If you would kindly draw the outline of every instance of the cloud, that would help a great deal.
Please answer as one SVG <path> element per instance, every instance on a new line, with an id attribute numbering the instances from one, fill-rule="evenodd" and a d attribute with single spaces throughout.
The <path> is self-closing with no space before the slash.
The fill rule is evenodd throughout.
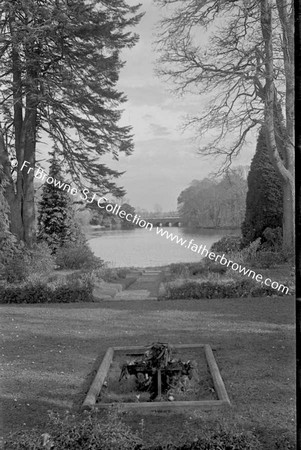
<path id="1" fill-rule="evenodd" d="M 150 127 L 152 131 L 155 136 L 163 136 L 170 135 L 170 132 L 166 126 L 159 125 L 155 123 L 150 123 Z"/>

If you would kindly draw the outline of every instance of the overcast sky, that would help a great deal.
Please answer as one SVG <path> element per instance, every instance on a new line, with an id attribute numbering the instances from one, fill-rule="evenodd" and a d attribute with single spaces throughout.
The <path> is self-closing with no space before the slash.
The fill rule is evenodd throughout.
<path id="1" fill-rule="evenodd" d="M 219 163 L 211 158 L 210 160 L 198 154 L 193 139 L 194 134 L 192 130 L 181 133 L 181 129 L 185 115 L 198 112 L 202 103 L 202 98 L 198 96 L 188 96 L 180 99 L 171 94 L 167 85 L 154 74 L 155 61 L 158 56 L 154 50 L 154 27 L 158 20 L 161 13 L 151 0 L 140 0 L 145 15 L 136 29 L 140 37 L 138 44 L 132 49 L 124 53 L 124 58 L 127 62 L 120 75 L 119 88 L 128 96 L 128 101 L 125 105 L 122 123 L 132 125 L 134 136 L 135 149 L 133 154 L 128 157 L 121 156 L 117 163 L 105 158 L 111 168 L 126 172 L 117 182 L 127 190 L 127 197 L 133 206 L 152 210 L 155 204 L 160 204 L 164 210 L 176 210 L 178 194 L 194 179 L 202 179 L 218 167 Z M 249 164 L 255 150 L 253 145 L 249 145 L 235 164 Z"/>
<path id="2" fill-rule="evenodd" d="M 116 181 L 119 186 L 123 186 L 127 192 L 126 198 L 133 206 L 153 211 L 155 205 L 160 205 L 164 211 L 176 210 L 178 195 L 195 179 L 201 180 L 219 168 L 222 161 L 202 156 L 197 151 L 194 130 L 182 132 L 185 115 L 198 114 L 206 100 L 198 95 L 189 95 L 179 98 L 171 93 L 172 84 L 168 85 L 155 75 L 156 60 L 158 56 L 154 49 L 155 27 L 159 20 L 161 10 L 153 4 L 153 0 L 139 0 L 142 5 L 141 10 L 146 13 L 135 30 L 141 38 L 134 48 L 124 51 L 122 60 L 126 61 L 125 67 L 121 70 L 120 79 L 118 84 L 119 90 L 125 93 L 128 100 L 123 106 L 122 125 L 131 125 L 133 130 L 135 148 L 133 154 L 127 157 L 120 155 L 119 161 L 114 161 L 111 155 L 102 156 L 101 162 L 106 164 L 111 168 L 126 173 Z M 255 150 L 256 136 L 249 136 L 250 145 L 245 147 L 239 158 L 235 161 L 234 165 L 249 165 Z M 40 149 L 44 158 L 49 150 L 49 144 L 45 137 L 45 144 L 40 144 Z M 129 4 L 135 5 L 137 0 L 127 0 Z"/>

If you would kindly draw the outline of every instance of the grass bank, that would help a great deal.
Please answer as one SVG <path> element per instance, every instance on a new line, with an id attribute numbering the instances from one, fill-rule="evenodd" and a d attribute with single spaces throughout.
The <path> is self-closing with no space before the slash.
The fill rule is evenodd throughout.
<path id="1" fill-rule="evenodd" d="M 45 422 L 48 410 L 62 411 L 66 409 L 75 410 L 80 406 L 94 373 L 108 346 L 148 344 L 157 341 L 173 343 L 209 343 L 215 350 L 215 355 L 233 407 L 219 418 L 230 425 L 239 424 L 260 434 L 267 450 L 274 448 L 272 444 L 274 437 L 284 432 L 295 433 L 295 411 L 294 298 L 286 296 L 281 298 L 267 298 L 175 301 L 123 302 L 104 302 L 97 304 L 5 305 L 1 305 L 2 329 L 2 340 L 1 353 L 3 362 L 2 381 L 2 430 L 4 434 L 20 428 L 32 428 Z M 150 415 L 144 418 L 145 440 L 160 439 L 176 436 L 187 422 L 199 429 L 203 421 L 215 420 L 217 412 L 189 414 L 185 419 Z M 139 429 L 140 416 L 130 415 L 124 418 L 135 428 Z"/>

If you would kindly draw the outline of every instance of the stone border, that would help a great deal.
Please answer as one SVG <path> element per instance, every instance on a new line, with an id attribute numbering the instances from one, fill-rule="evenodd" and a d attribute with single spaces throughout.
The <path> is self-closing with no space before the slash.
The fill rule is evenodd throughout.
<path id="1" fill-rule="evenodd" d="M 148 402 L 102 403 L 96 404 L 96 400 L 100 392 L 113 360 L 114 352 L 123 351 L 136 351 L 138 350 L 145 351 L 145 347 L 139 346 L 109 347 L 103 359 L 82 405 L 84 409 L 96 408 L 100 409 L 107 408 L 113 405 L 118 405 L 119 408 L 123 410 L 175 410 L 191 408 L 197 409 L 208 410 L 215 409 L 231 405 L 227 392 L 210 345 L 208 344 L 180 344 L 172 346 L 177 349 L 188 348 L 204 348 L 207 362 L 213 381 L 218 400 L 187 401 L 159 402 Z"/>

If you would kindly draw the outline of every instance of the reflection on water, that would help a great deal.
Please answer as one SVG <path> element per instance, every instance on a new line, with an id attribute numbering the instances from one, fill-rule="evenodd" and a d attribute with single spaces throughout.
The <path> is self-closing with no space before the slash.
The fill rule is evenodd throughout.
<path id="1" fill-rule="evenodd" d="M 201 254 L 196 253 L 175 242 L 156 234 L 156 226 L 152 231 L 138 228 L 133 230 L 110 230 L 94 232 L 93 237 L 88 241 L 95 255 L 108 262 L 111 267 L 135 267 L 160 266 L 177 262 L 191 262 L 198 261 L 202 258 Z M 192 238 L 197 245 L 206 245 L 207 249 L 224 235 L 229 234 L 239 234 L 239 231 L 219 230 L 188 230 L 183 228 L 171 227 L 165 229 L 169 232 L 186 239 L 188 243 Z"/>

